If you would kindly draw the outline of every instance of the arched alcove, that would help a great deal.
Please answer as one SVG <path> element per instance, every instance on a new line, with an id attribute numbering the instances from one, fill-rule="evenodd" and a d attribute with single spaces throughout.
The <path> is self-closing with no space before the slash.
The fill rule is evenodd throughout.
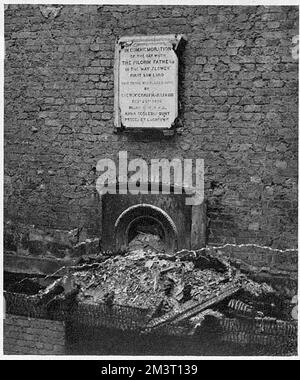
<path id="1" fill-rule="evenodd" d="M 115 222 L 115 235 L 116 249 L 125 249 L 133 238 L 137 235 L 142 226 L 143 230 L 150 233 L 154 233 L 160 237 L 164 244 L 167 251 L 173 251 L 177 249 L 177 240 L 178 234 L 176 226 L 174 222 L 166 212 L 158 207 L 150 204 L 138 204 L 128 208 L 124 211 L 121 214 Z"/>

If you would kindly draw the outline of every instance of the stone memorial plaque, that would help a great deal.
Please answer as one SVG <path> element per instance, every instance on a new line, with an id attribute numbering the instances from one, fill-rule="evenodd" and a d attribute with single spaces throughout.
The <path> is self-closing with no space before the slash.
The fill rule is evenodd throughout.
<path id="1" fill-rule="evenodd" d="M 178 58 L 176 53 L 176 49 L 183 36 L 168 35 L 166 36 L 156 36 L 122 37 L 118 42 L 116 48 L 115 85 L 115 125 L 117 128 L 134 129 L 145 129 L 149 128 L 158 129 L 170 129 L 178 115 Z"/>

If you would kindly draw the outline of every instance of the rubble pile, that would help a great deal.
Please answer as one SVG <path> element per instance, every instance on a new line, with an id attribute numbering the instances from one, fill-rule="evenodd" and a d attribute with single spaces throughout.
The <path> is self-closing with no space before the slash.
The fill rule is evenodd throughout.
<path id="1" fill-rule="evenodd" d="M 298 307 L 296 294 L 290 299 L 275 291 L 270 285 L 253 281 L 249 276 L 242 273 L 240 267 L 232 259 L 211 250 L 202 250 L 197 252 L 186 250 L 174 253 L 166 253 L 162 237 L 151 232 L 138 231 L 137 235 L 132 239 L 127 250 L 116 252 L 101 252 L 97 255 L 82 257 L 76 266 L 67 268 L 64 275 L 45 287 L 46 279 L 35 284 L 34 279 L 25 279 L 10 288 L 11 307 L 16 308 L 23 313 L 27 310 L 54 316 L 93 326 L 133 330 L 140 333 L 150 334 L 186 336 L 193 335 L 205 336 L 204 340 L 211 334 L 215 342 L 223 342 L 249 346 L 258 345 L 267 350 L 272 350 L 275 346 L 280 354 L 294 354 L 297 346 L 297 329 Z M 21 287 L 28 288 L 30 290 L 24 300 L 14 293 Z M 26 310 L 22 311 L 17 303 L 22 299 Z M 34 294 L 37 289 L 42 289 Z"/>
<path id="2" fill-rule="evenodd" d="M 138 249 L 142 249 L 145 251 L 149 251 L 165 252 L 165 245 L 163 241 L 161 236 L 159 234 L 155 234 L 148 232 L 138 231 L 138 234 L 130 241 L 128 247 L 130 252 Z"/>
<path id="3" fill-rule="evenodd" d="M 202 254 L 192 258 L 187 250 L 176 254 L 168 254 L 163 251 L 162 243 L 159 236 L 140 232 L 130 244 L 127 254 L 112 256 L 101 262 L 91 265 L 83 266 L 61 278 L 44 290 L 39 292 L 37 296 L 40 300 L 47 299 L 60 294 L 67 284 L 68 291 L 65 290 L 64 294 L 76 291 L 76 300 L 83 303 L 117 305 L 146 309 L 154 319 L 165 315 L 162 320 L 153 321 L 153 326 L 162 324 L 171 319 L 176 319 L 180 315 L 180 319 L 185 319 L 185 314 L 193 318 L 198 310 L 202 311 L 217 305 L 219 309 L 223 300 L 229 298 L 238 293 L 241 299 L 257 299 L 274 293 L 272 288 L 266 284 L 258 284 L 243 275 L 224 258 L 214 257 L 208 254 Z M 244 307 L 248 314 L 254 315 L 255 306 L 249 305 L 248 309 Z M 263 316 L 263 312 L 258 312 L 258 316 Z M 241 314 L 240 307 L 236 312 Z M 229 307 L 230 312 L 235 309 Z"/>
<path id="4" fill-rule="evenodd" d="M 271 348 L 277 338 L 280 352 L 295 352 L 297 336 L 297 306 L 294 301 L 281 299 L 271 286 L 265 283 L 258 283 L 240 272 L 239 267 L 234 265 L 230 259 L 207 251 L 196 252 L 185 250 L 172 254 L 165 253 L 161 237 L 151 233 L 139 232 L 130 243 L 127 251 L 91 258 L 83 260 L 79 266 L 69 269 L 68 273 L 31 297 L 38 304 L 54 307 L 56 299 L 62 301 L 69 305 L 84 305 L 89 308 L 99 308 L 105 313 L 92 319 L 107 326 L 115 324 L 111 319 L 118 318 L 119 308 L 143 311 L 147 319 L 140 325 L 140 332 L 183 336 L 207 333 L 211 332 L 220 342 L 229 342 L 243 344 L 258 344 Z M 121 328 L 129 328 L 127 323 L 132 321 L 131 317 Z"/>
<path id="5" fill-rule="evenodd" d="M 227 274 L 221 274 L 213 270 L 204 269 L 206 270 L 195 269 L 195 265 L 190 261 L 171 260 L 166 256 L 157 256 L 156 253 L 150 253 L 143 251 L 135 251 L 124 257 L 120 256 L 110 258 L 104 262 L 96 269 L 92 271 L 83 271 L 72 273 L 76 283 L 80 288 L 78 296 L 79 300 L 87 302 L 109 302 L 121 305 L 138 307 L 148 309 L 156 309 L 163 301 L 165 310 L 170 310 L 191 299 L 199 301 L 214 292 L 222 291 L 222 286 L 233 279 Z"/>

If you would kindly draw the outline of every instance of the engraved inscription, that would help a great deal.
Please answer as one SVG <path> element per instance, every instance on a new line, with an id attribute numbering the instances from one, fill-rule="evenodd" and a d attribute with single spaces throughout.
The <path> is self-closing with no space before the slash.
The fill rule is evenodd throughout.
<path id="1" fill-rule="evenodd" d="M 119 58 L 119 102 L 121 122 L 126 128 L 170 128 L 177 115 L 178 89 L 178 59 L 170 41 L 161 40 L 149 40 L 135 41 L 130 44 L 125 45 L 120 51 Z"/>

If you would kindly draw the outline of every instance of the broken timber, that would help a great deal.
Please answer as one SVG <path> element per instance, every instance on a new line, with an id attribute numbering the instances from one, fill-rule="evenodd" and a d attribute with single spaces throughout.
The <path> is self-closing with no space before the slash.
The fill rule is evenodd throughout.
<path id="1" fill-rule="evenodd" d="M 172 311 L 160 317 L 154 319 L 150 321 L 144 329 L 144 332 L 149 332 L 153 329 L 157 328 L 170 323 L 174 324 L 190 318 L 195 315 L 214 305 L 235 294 L 241 289 L 241 284 L 231 284 L 224 289 L 221 294 L 212 296 L 208 298 L 202 302 L 197 302 L 189 303 L 182 308 L 178 311 Z"/>

